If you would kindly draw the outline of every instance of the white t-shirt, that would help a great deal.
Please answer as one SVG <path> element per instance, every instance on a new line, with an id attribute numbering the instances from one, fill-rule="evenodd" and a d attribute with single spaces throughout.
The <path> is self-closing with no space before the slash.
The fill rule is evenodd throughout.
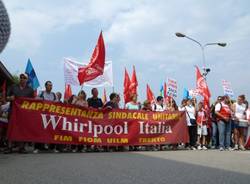
<path id="1" fill-rule="evenodd" d="M 187 123 L 188 126 L 192 126 L 191 122 L 190 124 L 190 119 L 196 119 L 195 116 L 195 108 L 191 105 L 189 106 L 185 106 L 186 113 Z"/>
<path id="2" fill-rule="evenodd" d="M 165 110 L 164 106 L 162 106 L 156 103 L 157 104 L 153 104 L 152 107 L 152 109 L 153 111 L 162 112 Z"/>
<path id="3" fill-rule="evenodd" d="M 57 101 L 57 99 L 55 93 L 53 92 L 48 93 L 47 91 L 42 91 L 38 96 L 38 97 L 36 98 L 41 99 L 48 101 Z"/>
<path id="4" fill-rule="evenodd" d="M 235 109 L 235 117 L 239 119 L 240 120 L 245 120 L 246 118 L 246 113 L 245 115 L 246 108 L 246 104 L 243 104 L 239 105 L 238 103 L 234 103 Z"/>
<path id="5" fill-rule="evenodd" d="M 185 106 L 187 112 L 190 118 L 191 119 L 195 119 L 195 108 L 191 105 L 189 106 Z"/>
<path id="6" fill-rule="evenodd" d="M 215 106 L 215 112 L 219 112 L 221 109 L 221 104 L 223 103 L 217 103 Z"/>

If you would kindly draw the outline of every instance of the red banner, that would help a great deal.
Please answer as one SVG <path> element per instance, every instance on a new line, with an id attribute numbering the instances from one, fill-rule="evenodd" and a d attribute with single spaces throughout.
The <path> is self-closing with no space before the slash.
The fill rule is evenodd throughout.
<path id="1" fill-rule="evenodd" d="M 23 98 L 19 98 L 14 101 L 8 133 L 8 138 L 13 141 L 24 141 L 63 144 L 77 144 L 110 145 L 116 146 L 121 145 L 142 145 L 165 144 L 186 143 L 189 139 L 186 123 L 186 117 L 184 112 L 152 112 L 144 111 L 122 110 L 98 110 L 59 103 L 38 100 Z"/>

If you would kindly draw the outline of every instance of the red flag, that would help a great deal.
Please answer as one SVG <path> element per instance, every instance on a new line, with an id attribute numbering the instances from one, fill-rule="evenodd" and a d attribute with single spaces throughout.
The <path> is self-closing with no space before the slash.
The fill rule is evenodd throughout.
<path id="1" fill-rule="evenodd" d="M 212 119 L 211 118 L 213 117 L 210 117 L 211 112 L 210 109 L 210 103 L 209 99 L 204 98 L 204 102 L 203 100 L 204 104 L 204 109 L 208 117 L 207 121 L 208 127 L 208 128 L 212 128 Z"/>
<path id="2" fill-rule="evenodd" d="M 132 95 L 133 94 L 137 94 L 137 90 L 138 84 L 136 75 L 135 66 L 133 66 L 133 71 L 131 79 L 131 83 L 130 84 L 129 89 Z"/>
<path id="3" fill-rule="evenodd" d="M 124 96 L 124 100 L 125 104 L 130 101 L 130 89 L 129 88 L 131 83 L 130 78 L 126 69 L 125 67 L 124 83 L 124 93 L 123 91 Z"/>
<path id="4" fill-rule="evenodd" d="M 164 99 L 168 98 L 167 97 L 167 85 L 165 81 L 164 83 Z"/>
<path id="5" fill-rule="evenodd" d="M 155 102 L 155 98 L 153 93 L 149 85 L 147 83 L 147 90 L 146 88 L 147 92 L 147 100 L 152 103 L 154 100 Z"/>
<path id="6" fill-rule="evenodd" d="M 210 109 L 210 103 L 209 99 L 208 99 L 204 97 L 204 109 L 208 112 Z"/>
<path id="7" fill-rule="evenodd" d="M 210 113 L 210 99 L 211 95 L 207 84 L 205 79 L 201 74 L 199 69 L 196 65 L 196 88 L 198 89 L 198 93 L 202 96 L 204 97 L 204 108 L 207 114 L 209 115 Z M 211 120 L 209 117 L 208 121 L 208 125 L 211 126 Z"/>
<path id="8" fill-rule="evenodd" d="M 4 81 L 1 88 L 2 90 L 2 94 L 4 100 L 6 97 L 6 80 L 4 80 Z"/>
<path id="9" fill-rule="evenodd" d="M 79 68 L 78 71 L 78 79 L 81 86 L 84 82 L 90 81 L 103 74 L 105 62 L 105 47 L 103 37 L 101 32 L 96 46 L 92 55 L 90 62 L 87 66 Z"/>
<path id="10" fill-rule="evenodd" d="M 211 96 L 209 89 L 204 77 L 202 76 L 198 67 L 196 65 L 196 88 L 197 88 L 200 95 L 204 97 L 204 100 L 205 98 L 208 102 L 209 100 L 209 99 Z"/>
<path id="11" fill-rule="evenodd" d="M 106 91 L 106 89 L 104 88 L 102 100 L 103 104 L 106 104 L 107 100 Z"/>
<path id="12" fill-rule="evenodd" d="M 65 86 L 64 99 L 64 100 L 68 100 L 72 95 L 72 92 L 70 84 L 66 84 Z"/>

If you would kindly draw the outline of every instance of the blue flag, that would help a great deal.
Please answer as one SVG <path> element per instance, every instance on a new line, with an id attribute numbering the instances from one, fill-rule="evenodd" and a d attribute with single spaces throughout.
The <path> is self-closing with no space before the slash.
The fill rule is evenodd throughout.
<path id="1" fill-rule="evenodd" d="M 158 95 L 163 97 L 164 95 L 164 89 L 163 85 L 161 85 L 160 90 L 160 95 Z"/>
<path id="2" fill-rule="evenodd" d="M 27 65 L 25 71 L 26 74 L 28 74 L 28 85 L 34 89 L 32 90 L 36 90 L 40 85 L 34 69 L 31 63 L 30 59 L 28 59 Z"/>
<path id="3" fill-rule="evenodd" d="M 189 91 L 185 88 L 184 87 L 183 94 L 183 99 L 191 99 L 191 97 L 189 95 Z"/>

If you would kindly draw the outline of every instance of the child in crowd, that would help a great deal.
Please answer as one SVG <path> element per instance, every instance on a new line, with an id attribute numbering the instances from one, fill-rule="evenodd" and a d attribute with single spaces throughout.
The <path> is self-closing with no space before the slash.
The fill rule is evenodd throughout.
<path id="1" fill-rule="evenodd" d="M 207 119 L 208 121 L 207 115 L 203 107 L 203 103 L 201 102 L 199 102 L 198 106 L 197 117 L 196 122 L 197 120 L 197 128 L 198 142 L 197 140 L 198 144 L 198 150 L 207 150 L 207 147 L 205 146 L 206 140 L 206 136 L 208 135 L 207 126 Z"/>

